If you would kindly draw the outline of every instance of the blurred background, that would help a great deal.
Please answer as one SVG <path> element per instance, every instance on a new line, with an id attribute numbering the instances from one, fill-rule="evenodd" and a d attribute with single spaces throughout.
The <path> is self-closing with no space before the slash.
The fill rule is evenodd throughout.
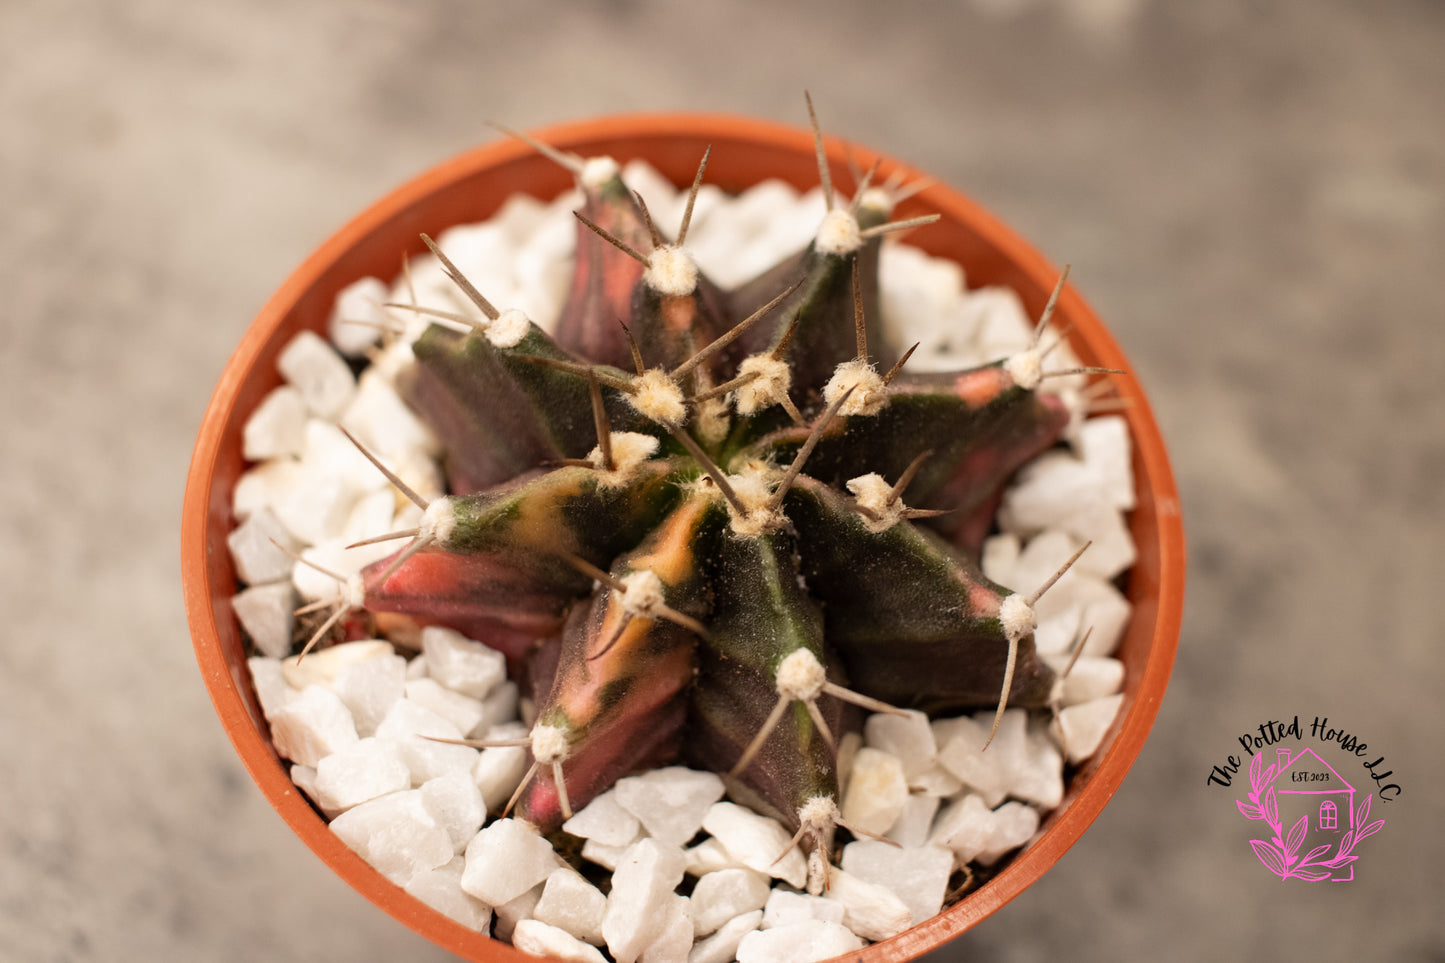
<path id="1" fill-rule="evenodd" d="M 370 201 L 435 162 L 492 137 L 486 118 L 526 127 L 608 112 L 694 108 L 805 122 L 801 91 L 810 88 L 827 130 L 898 156 L 973 196 L 1059 263 L 1114 331 L 1151 398 L 1178 472 L 1189 544 L 1189 593 L 1177 665 L 1151 739 L 1110 807 L 1050 875 L 931 960 L 1340 959 L 1445 960 L 1440 890 L 1445 595 L 1439 588 L 1445 525 L 1445 4 L 1428 0 L 958 0 L 948 3 L 542 3 L 10 0 L 0 3 L 0 304 L 0 522 L 0 772 L 0 960 L 450 960 L 351 891 L 293 836 L 243 772 L 213 713 L 193 661 L 181 601 L 177 545 L 181 496 L 193 438 L 220 369 L 257 309 L 310 250 Z M 1256 863 L 1231 795 L 1205 779 L 1261 721 L 1323 714 L 1379 751 L 1402 789 L 1347 885 L 1280 882 Z"/>

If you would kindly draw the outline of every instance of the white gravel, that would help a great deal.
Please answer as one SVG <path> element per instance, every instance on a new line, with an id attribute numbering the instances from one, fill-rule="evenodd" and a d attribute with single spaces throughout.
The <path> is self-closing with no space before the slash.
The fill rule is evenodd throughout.
<path id="1" fill-rule="evenodd" d="M 365 277 L 342 291 L 329 324 L 331 343 L 306 331 L 280 355 L 284 385 L 268 395 L 245 428 L 245 454 L 257 462 L 239 481 L 233 504 L 241 523 L 227 541 L 244 585 L 232 603 L 258 654 L 248 664 L 278 751 L 293 762 L 292 780 L 316 802 L 345 843 L 421 901 L 468 927 L 509 939 L 527 952 L 574 960 L 807 963 L 884 939 L 939 912 L 954 872 L 993 864 L 1028 843 L 1063 793 L 1064 762 L 1079 763 L 1097 751 L 1122 706 L 1123 665 L 1111 656 L 1131 612 L 1112 582 L 1135 558 L 1123 514 L 1135 505 L 1128 425 L 1117 415 L 1080 420 L 1069 432 L 1070 447 L 1054 449 L 1023 469 L 1003 500 L 1000 532 L 983 547 L 984 573 L 1019 592 L 1032 591 L 1087 539 L 1093 547 L 1037 604 L 1037 647 L 1057 670 L 1066 667 L 1077 635 L 1092 630 L 1082 654 L 1055 690 L 1053 712 L 1008 711 L 990 749 L 981 753 L 993 711 L 951 719 L 875 714 L 843 743 L 850 758 L 840 803 L 846 821 L 898 843 L 840 837 L 841 860 L 824 899 L 803 894 L 806 863 L 780 824 L 727 800 L 719 777 L 674 766 L 624 779 L 577 813 L 563 828 L 585 841 L 583 861 L 613 872 L 609 895 L 561 860 L 548 842 L 520 820 L 495 818 L 531 764 L 525 748 L 472 749 L 422 737 L 511 739 L 528 734 L 516 685 L 506 679 L 503 656 L 449 629 L 429 628 L 410 640 L 362 640 L 287 660 L 297 600 L 344 599 L 346 586 L 287 556 L 272 540 L 344 577 L 396 547 L 343 551 L 351 541 L 417 525 L 417 509 L 392 491 L 335 427 L 340 421 L 427 498 L 442 494 L 435 438 L 397 397 L 392 379 L 411 356 L 406 338 L 380 349 L 378 325 L 403 325 L 414 338 L 426 322 L 380 303 L 412 298 L 404 283 Z M 885 319 L 924 319 L 908 330 L 890 329 L 896 348 L 922 340 L 910 368 L 941 371 L 985 362 L 1029 347 L 1032 325 L 1012 291 L 967 289 L 959 267 L 891 242 L 883 247 L 881 293 Z M 571 193 L 550 204 L 515 197 L 490 224 L 452 228 L 438 241 L 463 272 L 500 307 L 516 307 L 549 328 L 565 300 L 577 197 Z M 770 180 L 729 202 L 709 186 L 699 196 L 688 241 L 700 268 L 727 288 L 805 245 L 823 216 L 822 199 Z M 451 311 L 468 310 L 429 254 L 410 265 L 417 303 Z M 624 173 L 662 224 L 676 223 L 683 200 L 651 170 L 631 163 Z M 1073 401 L 1082 379 L 1064 376 L 1044 383 Z M 1049 369 L 1077 366 L 1066 344 L 1047 358 Z M 374 361 L 357 380 L 344 359 L 370 353 Z"/>

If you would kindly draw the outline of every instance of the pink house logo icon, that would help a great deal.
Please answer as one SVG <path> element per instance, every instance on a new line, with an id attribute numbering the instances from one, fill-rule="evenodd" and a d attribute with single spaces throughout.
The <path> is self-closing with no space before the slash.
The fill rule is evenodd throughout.
<path id="1" fill-rule="evenodd" d="M 1360 842 L 1379 831 L 1385 820 L 1368 823 L 1371 797 L 1369 793 L 1356 805 L 1356 790 L 1310 748 L 1296 752 L 1283 748 L 1275 749 L 1275 761 L 1266 766 L 1266 753 L 1256 754 L 1251 762 L 1248 801 L 1236 800 L 1237 809 L 1248 819 L 1264 821 L 1273 832 L 1270 839 L 1250 839 L 1250 844 L 1259 861 L 1279 878 L 1309 881 L 1348 881 L 1354 879 L 1355 848 Z"/>

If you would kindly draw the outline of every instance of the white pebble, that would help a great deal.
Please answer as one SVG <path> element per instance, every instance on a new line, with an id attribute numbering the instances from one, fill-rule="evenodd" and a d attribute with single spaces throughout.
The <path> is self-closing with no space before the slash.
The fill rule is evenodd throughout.
<path id="1" fill-rule="evenodd" d="M 520 691 L 516 682 L 506 681 L 496 687 L 483 701 L 483 718 L 472 728 L 471 733 L 487 731 L 496 726 L 518 720 Z"/>
<path id="2" fill-rule="evenodd" d="M 882 886 L 895 895 L 909 908 L 913 926 L 921 923 L 940 912 L 953 866 L 954 856 L 948 850 L 926 845 L 915 848 L 898 848 L 878 841 L 863 839 L 844 846 L 842 865 L 844 871 L 866 882 Z"/>
<path id="3" fill-rule="evenodd" d="M 283 658 L 291 649 L 294 626 L 294 611 L 297 599 L 294 589 L 289 582 L 273 582 L 268 584 L 251 586 L 231 598 L 231 604 L 236 617 L 258 651 L 272 658 Z"/>
<path id="4" fill-rule="evenodd" d="M 992 865 L 1009 852 L 1027 843 L 1037 830 L 1039 823 L 1038 811 L 1027 805 L 1019 802 L 1008 802 L 993 812 L 993 831 L 986 848 L 977 854 L 976 860 L 986 866 Z"/>
<path id="5" fill-rule="evenodd" d="M 1090 542 L 1090 547 L 1079 560 L 1080 574 L 1093 576 L 1106 582 L 1113 579 L 1133 565 L 1138 557 L 1132 536 L 1119 512 L 1111 506 L 1100 504 L 1086 512 L 1071 516 L 1064 524 L 1064 529 L 1080 540 Z"/>
<path id="6" fill-rule="evenodd" d="M 842 812 L 844 820 L 866 832 L 881 834 L 891 828 L 901 812 L 909 794 L 902 764 L 898 758 L 887 752 L 865 746 L 856 754 L 843 801 Z"/>
<path id="7" fill-rule="evenodd" d="M 373 639 L 341 643 L 306 654 L 304 658 L 299 655 L 290 657 L 282 661 L 283 672 L 289 684 L 298 689 L 302 689 L 310 685 L 330 685 L 343 669 L 365 661 L 394 655 L 394 649 L 387 640 Z"/>
<path id="8" fill-rule="evenodd" d="M 617 803 L 636 817 L 651 836 L 678 846 L 686 844 L 698 831 L 709 808 L 724 795 L 723 781 L 715 774 L 675 766 L 650 771 L 638 776 L 623 778 L 616 783 L 614 791 Z"/>
<path id="9" fill-rule="evenodd" d="M 292 339 L 278 356 L 277 367 L 286 381 L 298 389 L 312 415 L 333 420 L 339 417 L 351 399 L 356 387 L 355 380 L 345 361 L 326 341 L 310 330 L 303 330 Z"/>
<path id="10" fill-rule="evenodd" d="M 406 662 L 402 655 L 390 654 L 357 661 L 337 669 L 330 686 L 351 712 L 358 734 L 363 737 L 375 735 L 376 729 L 394 704 L 403 697 Z"/>
<path id="11" fill-rule="evenodd" d="M 405 683 L 405 696 L 410 700 L 436 713 L 454 724 L 462 734 L 471 733 L 481 722 L 485 714 L 483 701 L 453 691 L 444 687 L 433 678 L 410 680 Z"/>
<path id="12" fill-rule="evenodd" d="M 730 963 L 735 959 L 739 945 L 744 937 L 758 928 L 763 916 L 761 909 L 741 915 L 727 922 L 710 936 L 695 943 L 687 958 L 689 963 Z"/>
<path id="13" fill-rule="evenodd" d="M 306 450 L 300 461 L 307 477 L 314 480 L 334 480 L 354 496 L 389 488 L 389 481 L 339 428 L 331 419 L 312 418 L 306 424 Z"/>
<path id="14" fill-rule="evenodd" d="M 450 840 L 428 811 L 418 790 L 408 790 L 387 795 L 359 805 L 338 816 L 331 823 L 331 828 L 344 843 L 390 880 L 403 887 L 419 873 L 446 865 L 454 856 Z"/>
<path id="15" fill-rule="evenodd" d="M 1054 734 L 1062 746 L 1069 761 L 1076 764 L 1091 756 L 1098 750 L 1105 734 L 1112 725 L 1122 704 L 1123 693 L 1067 707 L 1061 710 L 1054 725 Z"/>
<path id="16" fill-rule="evenodd" d="M 751 932 L 744 936 L 737 949 L 737 963 L 812 963 L 862 949 L 865 944 L 859 937 L 842 925 L 818 920 L 808 920 Z"/>
<path id="17" fill-rule="evenodd" d="M 931 767 L 935 760 L 937 748 L 927 715 L 915 710 L 907 710 L 903 716 L 886 713 L 874 713 L 867 718 L 864 729 L 865 745 L 892 754 L 901 763 L 905 777 L 911 779 Z"/>
<path id="18" fill-rule="evenodd" d="M 380 339 L 383 327 L 390 324 L 386 311 L 381 305 L 389 300 L 389 289 L 385 283 L 374 277 L 365 277 L 351 283 L 338 293 L 328 324 L 328 336 L 340 354 L 358 358 Z"/>
<path id="19" fill-rule="evenodd" d="M 701 876 L 724 869 L 745 868 L 743 864 L 729 854 L 725 847 L 715 838 L 708 837 L 697 845 L 686 850 L 687 864 L 686 871 L 689 875 Z"/>
<path id="20" fill-rule="evenodd" d="M 333 810 L 345 810 L 389 793 L 407 790 L 411 785 L 410 771 L 398 754 L 394 743 L 373 738 L 364 738 L 320 760 L 316 766 L 316 787 L 320 806 Z"/>
<path id="21" fill-rule="evenodd" d="M 916 792 L 937 798 L 945 798 L 955 795 L 963 789 L 963 782 L 941 764 L 936 764 L 910 781 L 910 792 Z"/>
<path id="22" fill-rule="evenodd" d="M 432 431 L 401 398 L 394 387 L 380 374 L 367 371 L 360 379 L 356 393 L 340 419 L 340 424 L 349 430 L 364 445 L 394 471 L 391 462 L 404 453 L 418 452 L 433 458 L 439 451 L 439 443 Z"/>
<path id="23" fill-rule="evenodd" d="M 608 900 L 604 894 L 574 870 L 569 867 L 554 870 L 546 879 L 542 896 L 532 913 L 533 918 L 563 930 L 576 938 L 595 945 L 600 945 L 604 942 L 601 928 Z"/>
<path id="24" fill-rule="evenodd" d="M 299 462 L 290 458 L 270 460 L 255 466 L 242 474 L 237 482 L 232 495 L 233 510 L 238 518 L 244 519 L 262 509 L 270 510 L 273 505 L 300 482 L 304 474 Z M 291 529 L 287 526 L 288 538 Z"/>
<path id="25" fill-rule="evenodd" d="M 1103 698 L 1121 691 L 1124 678 L 1124 664 L 1115 658 L 1081 655 L 1073 665 L 1068 675 L 1059 680 L 1059 699 L 1063 705 L 1072 705 Z M 1047 660 L 1056 671 L 1061 671 L 1068 663 L 1067 656 L 1055 656 Z"/>
<path id="26" fill-rule="evenodd" d="M 806 859 L 798 848 L 790 845 L 792 834 L 774 819 L 758 815 L 745 808 L 729 802 L 717 802 L 709 809 L 703 821 L 703 828 L 713 835 L 732 857 L 747 867 L 785 881 L 801 889 L 807 881 Z"/>
<path id="27" fill-rule="evenodd" d="M 595 797 L 591 802 L 563 824 L 563 830 L 573 835 L 609 846 L 628 846 L 638 837 L 640 829 L 639 819 L 619 805 L 615 791 L 609 790 Z"/>
<path id="28" fill-rule="evenodd" d="M 940 805 L 939 797 L 921 794 L 910 794 L 899 817 L 885 836 L 907 848 L 922 846 L 927 842 L 932 823 Z"/>
<path id="29" fill-rule="evenodd" d="M 566 963 L 606 963 L 605 958 L 598 949 L 580 940 L 561 929 L 535 919 L 524 919 L 517 922 L 511 934 L 511 941 L 516 948 L 524 953 Z"/>
<path id="30" fill-rule="evenodd" d="M 286 579 L 290 574 L 294 562 L 273 540 L 288 549 L 295 550 L 297 545 L 285 528 L 267 506 L 255 509 L 235 530 L 228 535 L 227 540 L 238 578 L 250 586 Z"/>
<path id="31" fill-rule="evenodd" d="M 340 538 L 358 493 L 354 486 L 334 476 L 317 475 L 305 465 L 297 464 L 292 475 L 284 479 L 285 485 L 270 493 L 269 504 L 278 518 L 296 540 L 309 545 Z M 268 464 L 286 465 L 290 462 L 273 462 Z"/>
<path id="32" fill-rule="evenodd" d="M 461 886 L 464 890 L 484 903 L 496 907 L 506 904 L 544 881 L 557 868 L 560 862 L 548 840 L 541 836 L 528 823 L 512 818 L 496 820 L 476 834 L 468 844 L 465 852 L 466 864 Z"/>
<path id="33" fill-rule="evenodd" d="M 334 693 L 321 685 L 310 685 L 300 692 L 299 696 L 274 712 L 270 719 L 273 743 L 282 757 L 314 768 L 323 758 L 359 741 L 349 710 Z"/>
<path id="34" fill-rule="evenodd" d="M 843 922 L 845 911 L 842 903 L 807 894 L 795 893 L 785 889 L 777 888 L 770 893 L 765 905 L 762 928 L 772 928 L 810 920 L 816 920 L 839 924 Z"/>
<path id="35" fill-rule="evenodd" d="M 1063 656 L 1067 658 L 1080 638 L 1080 625 L 1084 608 L 1082 604 L 1074 604 L 1060 611 L 1053 612 L 1047 617 L 1041 619 L 1034 633 L 1035 649 L 1040 656 Z"/>
<path id="36" fill-rule="evenodd" d="M 1110 584 L 1105 582 L 1096 582 L 1091 588 L 1091 596 L 1084 609 L 1080 623 L 1092 630 L 1084 645 L 1083 656 L 1109 656 L 1115 651 L 1132 614 L 1132 606 L 1122 594 Z"/>
<path id="37" fill-rule="evenodd" d="M 505 659 L 502 654 L 453 630 L 436 626 L 427 626 L 422 633 L 423 654 L 427 657 L 427 669 L 432 678 L 449 689 L 477 699 L 484 699 L 506 679 Z"/>
<path id="38" fill-rule="evenodd" d="M 639 963 L 686 963 L 694 942 L 694 925 L 692 917 L 692 900 L 685 896 L 673 894 L 669 897 L 664 897 L 663 921 L 658 934 L 643 950 L 639 958 Z"/>
<path id="39" fill-rule="evenodd" d="M 481 750 L 472 766 L 471 775 L 482 794 L 487 808 L 491 810 L 500 810 L 513 795 L 530 765 L 530 757 L 525 747 L 490 747 Z M 521 724 L 511 723 L 493 728 L 482 734 L 483 739 L 496 741 L 523 738 L 529 734 L 527 728 Z"/>
<path id="40" fill-rule="evenodd" d="M 253 656 L 247 659 L 247 663 L 254 689 L 263 714 L 269 721 L 277 711 L 298 697 L 299 693 L 287 684 L 282 672 L 280 660 L 274 657 Z"/>
<path id="41" fill-rule="evenodd" d="M 464 860 L 458 856 L 439 868 L 418 873 L 405 887 L 406 892 L 432 908 L 465 927 L 484 934 L 488 932 L 492 914 L 490 907 L 461 890 L 460 882 L 464 867 Z"/>
<path id="42" fill-rule="evenodd" d="M 413 784 L 418 786 L 435 777 L 457 770 L 470 771 L 477 761 L 478 749 L 436 741 L 440 739 L 460 739 L 461 732 L 447 720 L 405 698 L 397 700 L 377 727 L 376 733 L 378 737 L 396 740 L 399 752 L 411 771 Z"/>
<path id="43" fill-rule="evenodd" d="M 353 505 L 342 533 L 343 548 L 354 542 L 392 532 L 397 500 L 392 491 L 380 489 L 360 497 Z M 385 554 L 389 554 L 405 543 L 404 539 L 386 543 L 376 543 Z M 373 556 L 368 553 L 367 559 L 384 556 Z"/>
<path id="44" fill-rule="evenodd" d="M 607 845 L 591 839 L 585 841 L 581 854 L 583 858 L 598 865 L 610 871 L 615 871 L 623 856 L 636 840 L 630 842 L 624 845 Z"/>
<path id="45" fill-rule="evenodd" d="M 1011 586 L 1016 585 L 1015 570 L 1022 548 L 1021 540 L 1018 535 L 1010 532 L 1004 532 L 985 539 L 981 554 L 981 568 L 986 577 L 1000 585 Z"/>
<path id="46" fill-rule="evenodd" d="M 329 809 L 321 804 L 319 791 L 317 785 L 317 773 L 315 768 L 298 764 L 292 764 L 289 774 L 291 780 L 322 812 L 326 819 L 330 821 L 340 814 L 339 810 Z"/>
<path id="47" fill-rule="evenodd" d="M 1015 567 L 1013 588 L 1022 592 L 1032 592 L 1057 573 L 1060 566 L 1080 547 L 1073 538 L 1060 529 L 1046 530 L 1032 539 L 1024 546 Z M 1034 609 L 1039 619 L 1045 619 L 1079 601 L 1077 589 L 1081 577 L 1077 565 L 1065 572 L 1035 604 Z"/>
<path id="48" fill-rule="evenodd" d="M 282 385 L 268 393 L 248 418 L 243 428 L 242 447 L 243 457 L 252 461 L 288 456 L 299 456 L 305 448 L 305 427 L 308 415 L 307 405 L 300 391 L 290 385 Z"/>
<path id="49" fill-rule="evenodd" d="M 1014 774 L 1009 787 L 1010 795 L 1047 811 L 1057 806 L 1062 800 L 1064 790 L 1063 777 L 1063 759 L 1048 734 L 1045 725 L 1031 723 L 1028 730 L 1023 764 Z"/>
<path id="50" fill-rule="evenodd" d="M 953 801 L 942 810 L 937 818 L 930 841 L 931 845 L 946 847 L 954 852 L 960 864 L 971 862 L 987 847 L 992 843 L 994 834 L 994 820 L 992 812 L 979 795 L 970 792 L 961 799 Z"/>
<path id="51" fill-rule="evenodd" d="M 1131 459 L 1132 444 L 1126 419 L 1118 414 L 1087 419 L 1083 422 L 1078 435 L 1080 452 L 1086 464 L 1102 479 L 1105 496 L 1113 507 L 1122 511 L 1132 510 L 1137 505 Z"/>
<path id="52" fill-rule="evenodd" d="M 682 880 L 686 859 L 679 848 L 654 839 L 644 838 L 631 846 L 623 855 L 614 872 L 602 929 L 608 947 L 617 963 L 633 963 L 645 948 L 659 936 L 667 920 L 657 910 Z"/>
<path id="53" fill-rule="evenodd" d="M 909 927 L 913 917 L 907 905 L 897 896 L 883 886 L 868 882 L 830 865 L 828 871 L 828 886 L 825 898 L 841 903 L 845 909 L 844 925 L 857 935 L 870 940 L 883 940 L 896 935 Z"/>
<path id="54" fill-rule="evenodd" d="M 989 728 L 967 717 L 961 717 L 954 719 L 936 720 L 933 726 L 939 746 L 939 763 L 991 806 L 1002 802 L 1007 793 L 1006 777 L 1000 766 L 1001 757 L 992 747 L 986 752 L 982 748 L 988 737 Z"/>
<path id="55" fill-rule="evenodd" d="M 1016 482 L 1006 490 L 1000 510 L 1000 523 L 1006 530 L 1016 532 L 1027 537 L 1049 528 L 1065 528 L 1072 517 L 1087 514 L 1098 508 L 1110 508 L 1101 477 L 1081 460 L 1066 452 L 1058 451 L 1042 455 L 1019 471 Z"/>
<path id="56" fill-rule="evenodd" d="M 461 854 L 483 824 L 486 814 L 481 793 L 466 771 L 453 771 L 431 779 L 421 785 L 419 790 L 428 809 L 439 824 L 446 830 L 456 852 Z"/>
<path id="57" fill-rule="evenodd" d="M 694 932 L 697 939 L 710 934 L 734 917 L 755 910 L 761 910 L 767 902 L 771 889 L 770 878 L 750 869 L 725 869 L 705 875 L 698 880 L 692 895 Z"/>
<path id="58" fill-rule="evenodd" d="M 498 939 L 511 940 L 515 928 L 520 922 L 530 918 L 544 890 L 544 883 L 540 883 L 507 903 L 493 908 L 494 919 L 493 932 Z"/>

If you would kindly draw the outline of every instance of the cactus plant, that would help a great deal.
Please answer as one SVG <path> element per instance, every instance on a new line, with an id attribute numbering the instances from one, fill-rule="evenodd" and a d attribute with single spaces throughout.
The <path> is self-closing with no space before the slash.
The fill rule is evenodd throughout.
<path id="1" fill-rule="evenodd" d="M 536 145 L 575 173 L 584 196 L 569 300 L 551 336 L 516 311 L 499 311 L 427 240 L 448 274 L 487 321 L 410 305 L 397 306 L 440 317 L 414 345 L 415 363 L 402 378 L 403 394 L 441 440 L 451 494 L 427 501 L 372 459 L 423 512 L 419 527 L 392 535 L 406 545 L 365 570 L 308 645 L 356 607 L 452 627 L 503 652 L 536 701 L 538 716 L 527 740 L 535 764 L 510 805 L 546 832 L 629 771 L 677 759 L 726 775 L 731 793 L 788 824 L 810 856 L 813 882 L 823 881 L 834 829 L 839 825 L 837 743 L 859 712 L 1048 705 L 1055 675 L 1033 650 L 1034 602 L 983 577 L 977 559 L 1003 484 L 1015 469 L 1059 439 L 1070 414 L 1057 397 L 1042 391 L 1041 346 L 969 371 L 914 375 L 883 339 L 877 291 L 878 249 L 884 236 L 929 220 L 889 221 L 900 187 L 863 174 L 849 203 L 836 200 L 814 120 L 827 214 L 808 248 L 736 290 L 722 291 L 698 270 L 685 245 L 705 155 L 674 241 L 669 241 L 608 158 L 583 159 Z"/>

